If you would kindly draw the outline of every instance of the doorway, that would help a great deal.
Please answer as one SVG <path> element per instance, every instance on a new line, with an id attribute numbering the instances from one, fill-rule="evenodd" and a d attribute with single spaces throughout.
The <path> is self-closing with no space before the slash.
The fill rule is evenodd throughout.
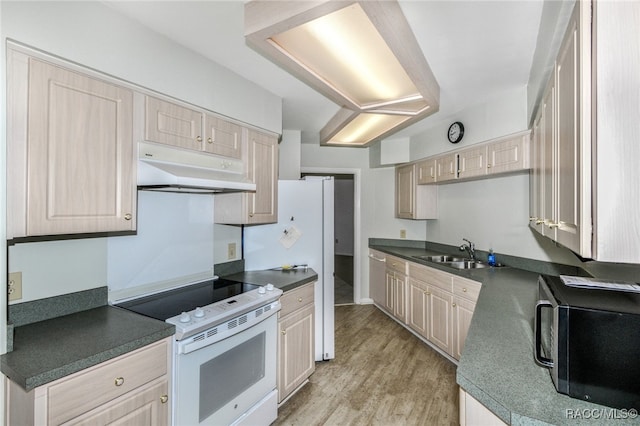
<path id="1" fill-rule="evenodd" d="M 302 173 L 302 176 L 332 176 L 334 180 L 334 233 L 335 237 L 334 246 L 334 302 L 335 306 L 354 304 L 355 299 L 354 284 L 354 244 L 355 240 L 354 215 L 355 196 L 354 175 L 346 173 Z"/>

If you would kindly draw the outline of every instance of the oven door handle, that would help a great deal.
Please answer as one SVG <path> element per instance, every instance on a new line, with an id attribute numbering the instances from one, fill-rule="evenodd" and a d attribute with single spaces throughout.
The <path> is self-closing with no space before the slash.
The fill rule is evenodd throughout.
<path id="1" fill-rule="evenodd" d="M 535 362 L 539 365 L 544 367 L 551 368 L 554 366 L 553 360 L 542 356 L 541 349 L 541 310 L 544 308 L 551 308 L 554 306 L 547 300 L 539 300 L 536 305 L 535 315 L 534 322 L 534 356 Z"/>

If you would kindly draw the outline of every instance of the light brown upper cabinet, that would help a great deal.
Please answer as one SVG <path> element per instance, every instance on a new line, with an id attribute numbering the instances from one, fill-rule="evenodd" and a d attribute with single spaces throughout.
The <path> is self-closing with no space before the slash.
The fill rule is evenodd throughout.
<path id="1" fill-rule="evenodd" d="M 458 165 L 457 160 L 458 158 L 456 153 L 449 153 L 444 155 L 440 156 L 435 159 L 436 163 L 436 182 L 443 182 L 453 180 L 457 178 L 457 171 Z"/>
<path id="2" fill-rule="evenodd" d="M 163 100 L 150 96 L 145 96 L 145 140 L 170 145 L 186 149 L 201 151 L 222 156 L 240 159 L 242 154 L 242 127 L 239 125 L 196 109 Z"/>
<path id="3" fill-rule="evenodd" d="M 530 131 L 525 131 L 499 138 L 494 139 L 486 143 L 475 145 L 463 150 L 458 151 L 458 179 L 467 179 L 525 170 L 529 168 L 529 145 Z"/>
<path id="4" fill-rule="evenodd" d="M 278 180 L 278 142 L 277 137 L 256 131 L 244 129 L 247 133 L 247 152 L 248 176 L 249 180 L 256 184 L 256 191 L 252 192 L 224 194 L 216 194 L 214 204 L 214 223 L 229 224 L 260 224 L 277 222 Z"/>
<path id="5" fill-rule="evenodd" d="M 395 191 L 395 217 L 407 219 L 433 219 L 437 218 L 437 187 L 428 185 L 418 185 L 416 181 L 416 173 L 417 165 L 412 163 L 407 165 L 397 166 L 395 170 L 396 174 Z"/>
<path id="6" fill-rule="evenodd" d="M 18 237 L 136 230 L 136 171 L 133 144 L 133 91 L 94 76 L 69 69 L 8 49 L 8 147 L 7 188 L 10 213 L 7 222 L 7 235 L 9 239 Z"/>
<path id="7" fill-rule="evenodd" d="M 436 160 L 432 158 L 430 159 L 423 160 L 416 163 L 417 183 L 420 185 L 425 184 L 436 183 Z"/>
<path id="8" fill-rule="evenodd" d="M 635 2 L 611 4 L 597 1 L 576 3 L 557 57 L 553 72 L 535 116 L 533 146 L 534 168 L 531 195 L 530 227 L 583 257 L 607 262 L 640 263 L 640 216 L 634 213 L 640 201 L 636 183 L 640 178 L 637 160 L 640 156 L 640 127 L 637 118 L 640 113 L 640 95 L 630 87 L 637 87 L 637 77 L 640 73 L 640 60 L 626 53 L 640 47 L 637 31 L 640 21 L 640 5 Z"/>

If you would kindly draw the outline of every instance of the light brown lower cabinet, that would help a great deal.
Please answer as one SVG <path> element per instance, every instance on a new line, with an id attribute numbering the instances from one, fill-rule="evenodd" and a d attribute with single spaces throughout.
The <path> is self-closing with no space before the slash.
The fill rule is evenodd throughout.
<path id="1" fill-rule="evenodd" d="M 459 417 L 461 426 L 489 425 L 494 426 L 502 426 L 507 424 L 478 401 L 466 392 L 465 392 L 463 388 L 459 388 Z"/>
<path id="2" fill-rule="evenodd" d="M 277 379 L 278 399 L 279 403 L 283 401 L 305 383 L 309 377 L 315 370 L 314 347 L 315 311 L 314 296 L 315 282 L 311 282 L 295 289 L 285 292 L 281 298 L 282 309 L 279 313 L 278 326 L 279 330 L 278 339 L 278 366 Z"/>
<path id="3" fill-rule="evenodd" d="M 170 379 L 172 348 L 172 336 L 137 350 L 38 387 L 28 392 L 12 381 L 7 380 L 6 396 L 7 400 L 7 424 L 14 425 L 127 425 L 132 424 L 144 426 L 168 425 L 170 417 Z"/>
<path id="4" fill-rule="evenodd" d="M 456 359 L 460 359 L 481 285 L 480 283 L 419 264 L 409 262 L 408 267 L 409 272 L 407 296 L 408 300 L 407 326 L 423 337 L 430 343 Z"/>

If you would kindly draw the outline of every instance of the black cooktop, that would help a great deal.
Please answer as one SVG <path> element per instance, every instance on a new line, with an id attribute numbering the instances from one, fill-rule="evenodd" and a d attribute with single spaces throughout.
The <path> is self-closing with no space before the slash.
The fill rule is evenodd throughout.
<path id="1" fill-rule="evenodd" d="M 260 287 L 258 285 L 218 278 L 155 294 L 120 303 L 114 305 L 134 312 L 163 321 L 176 315 L 226 299 Z"/>

